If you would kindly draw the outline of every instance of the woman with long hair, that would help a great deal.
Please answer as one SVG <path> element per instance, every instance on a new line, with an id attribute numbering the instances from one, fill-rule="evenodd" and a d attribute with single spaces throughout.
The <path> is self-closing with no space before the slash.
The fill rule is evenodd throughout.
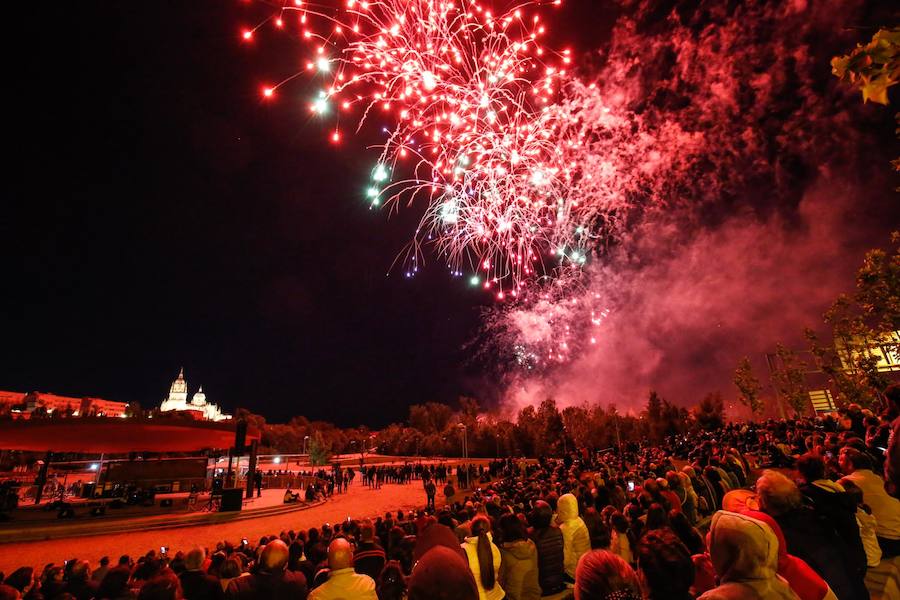
<path id="1" fill-rule="evenodd" d="M 498 578 L 501 561 L 501 556 L 498 547 L 493 543 L 490 520 L 484 515 L 474 517 L 470 525 L 471 535 L 467 537 L 461 546 L 465 552 L 479 592 L 479 600 L 501 600 L 505 597 L 505 593 L 499 583 Z"/>
<path id="2" fill-rule="evenodd" d="M 647 512 L 646 519 L 645 528 L 641 535 L 644 535 L 653 530 L 664 528 L 669 526 L 668 516 L 666 510 L 662 504 L 654 502 L 650 506 Z"/>

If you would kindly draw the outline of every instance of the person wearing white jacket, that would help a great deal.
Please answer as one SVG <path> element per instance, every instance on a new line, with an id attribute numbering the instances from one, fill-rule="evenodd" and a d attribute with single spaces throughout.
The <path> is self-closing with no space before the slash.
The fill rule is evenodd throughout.
<path id="1" fill-rule="evenodd" d="M 564 547 L 564 569 L 567 577 L 574 581 L 576 569 L 580 558 L 591 550 L 589 533 L 585 523 L 579 515 L 577 498 L 569 492 L 560 497 L 557 504 L 558 522 L 563 535 Z"/>

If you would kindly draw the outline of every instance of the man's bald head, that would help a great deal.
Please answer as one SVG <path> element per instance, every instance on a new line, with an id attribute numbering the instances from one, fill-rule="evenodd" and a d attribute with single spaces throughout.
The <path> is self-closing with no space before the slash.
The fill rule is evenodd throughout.
<path id="1" fill-rule="evenodd" d="M 266 544 L 260 556 L 260 562 L 265 570 L 271 572 L 283 571 L 286 567 L 289 556 L 289 550 L 287 545 L 278 538 Z"/>
<path id="2" fill-rule="evenodd" d="M 337 538 L 331 542 L 328 548 L 328 563 L 331 570 L 337 570 L 353 567 L 353 549 L 350 543 L 345 538 Z"/>

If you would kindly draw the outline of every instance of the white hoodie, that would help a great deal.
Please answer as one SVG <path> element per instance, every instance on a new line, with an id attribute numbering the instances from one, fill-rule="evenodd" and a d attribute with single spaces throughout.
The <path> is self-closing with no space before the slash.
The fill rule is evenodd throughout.
<path id="1" fill-rule="evenodd" d="M 564 542 L 564 569 L 567 575 L 574 579 L 578 562 L 582 555 L 591 550 L 589 532 L 584 522 L 579 515 L 577 499 L 573 494 L 569 493 L 560 497 L 557 504 L 558 519 Z"/>

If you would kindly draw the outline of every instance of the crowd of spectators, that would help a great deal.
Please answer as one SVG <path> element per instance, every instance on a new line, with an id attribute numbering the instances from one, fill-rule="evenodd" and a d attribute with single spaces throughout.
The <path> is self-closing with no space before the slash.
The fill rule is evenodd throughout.
<path id="1" fill-rule="evenodd" d="M 443 471 L 440 483 L 450 486 L 447 504 L 434 509 L 436 471 L 421 473 L 429 504 L 422 511 L 393 513 L 300 531 L 286 530 L 251 543 L 222 541 L 213 547 L 119 558 L 115 565 L 105 558 L 96 567 L 76 558 L 36 570 L 28 565 L 5 576 L 0 598 L 185 600 L 329 599 L 414 600 L 531 600 L 572 593 L 577 600 L 867 599 L 866 572 L 900 555 L 900 501 L 897 497 L 897 430 L 900 423 L 900 388 L 891 388 L 889 408 L 880 417 L 851 406 L 836 417 L 730 424 L 714 432 L 696 432 L 657 444 L 633 442 L 597 453 L 584 449 L 556 458 L 495 460 L 486 467 L 470 467 L 456 474 L 472 483 L 461 495 L 452 491 L 453 473 Z M 378 478 L 362 473 L 372 486 Z"/>

